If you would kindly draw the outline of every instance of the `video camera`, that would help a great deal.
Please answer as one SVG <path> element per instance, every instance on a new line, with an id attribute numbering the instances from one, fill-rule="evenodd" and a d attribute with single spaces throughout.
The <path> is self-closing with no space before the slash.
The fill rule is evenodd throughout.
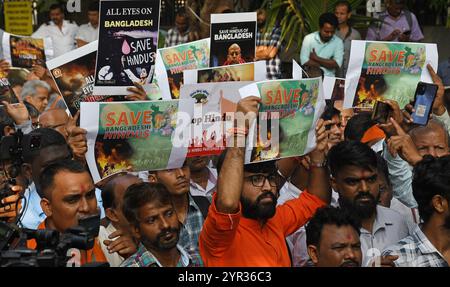
<path id="1" fill-rule="evenodd" d="M 100 224 L 100 213 L 80 220 L 78 226 L 71 228 L 60 234 L 57 230 L 39 230 L 21 229 L 14 225 L 0 222 L 0 267 L 65 267 L 71 258 L 70 253 L 70 249 L 87 250 L 94 248 L 95 239 L 98 235 Z M 37 244 L 36 250 L 27 249 L 26 244 L 29 239 L 34 239 Z"/>

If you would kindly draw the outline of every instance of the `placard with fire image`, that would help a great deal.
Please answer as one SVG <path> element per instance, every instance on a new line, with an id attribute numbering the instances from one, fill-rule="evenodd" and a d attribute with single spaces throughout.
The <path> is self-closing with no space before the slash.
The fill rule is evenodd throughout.
<path id="1" fill-rule="evenodd" d="M 189 127 L 192 114 L 194 101 L 185 101 L 172 100 L 164 101 L 93 103 L 81 102 L 81 117 L 80 126 L 87 130 L 87 138 L 88 150 L 86 157 L 88 165 L 95 182 L 99 181 L 114 174 L 125 171 L 134 172 L 178 168 L 183 165 L 187 152 L 188 138 L 183 143 L 183 138 L 179 135 Z"/>
<path id="2" fill-rule="evenodd" d="M 95 77 L 94 95 L 123 95 L 127 94 L 127 88 L 131 87 L 136 82 L 142 85 L 151 83 L 154 75 L 156 55 L 159 31 L 160 5 L 160 0 L 137 0 L 129 1 L 105 0 L 100 2 L 99 38 L 96 70 Z"/>
<path id="3" fill-rule="evenodd" d="M 3 58 L 9 62 L 12 67 L 31 69 L 35 65 L 39 65 L 44 66 L 46 61 L 53 57 L 53 46 L 51 38 L 46 38 L 42 39 L 16 35 L 5 32 L 4 31 L 2 40 Z"/>
<path id="4" fill-rule="evenodd" d="M 436 44 L 410 43 L 377 42 L 367 41 L 352 41 L 351 53 L 345 87 L 345 93 L 344 108 L 372 109 L 377 100 L 389 99 L 397 101 L 400 107 L 402 108 L 413 100 L 417 85 L 420 81 L 429 83 L 433 83 L 431 77 L 426 67 L 428 63 L 436 70 L 438 65 L 438 53 Z"/>
<path id="5" fill-rule="evenodd" d="M 47 66 L 70 112 L 74 116 L 80 109 L 80 102 L 101 102 L 125 100 L 124 96 L 120 97 L 110 96 L 99 96 L 93 95 L 93 91 L 95 74 L 95 68 L 97 52 L 98 42 L 96 41 L 47 62 Z"/>
<path id="6" fill-rule="evenodd" d="M 237 104 L 241 98 L 238 90 L 252 82 L 229 82 L 227 83 L 208 83 L 185 85 L 181 86 L 181 92 L 180 99 L 195 99 L 194 116 L 191 126 L 191 140 L 189 146 L 189 151 L 187 157 L 205 156 L 214 155 L 220 155 L 225 148 L 226 144 L 225 122 L 231 120 L 226 113 L 235 113 Z"/>
<path id="7" fill-rule="evenodd" d="M 209 62 L 210 52 L 209 45 L 210 39 L 206 38 L 201 40 L 167 48 L 159 49 L 158 50 L 156 66 L 156 76 L 157 82 L 165 99 L 180 99 L 180 87 L 184 82 L 183 71 L 187 70 L 196 69 L 209 68 Z"/>
<path id="8" fill-rule="evenodd" d="M 251 128 L 248 137 L 248 144 L 246 150 L 246 163 L 251 163 L 305 155 L 314 149 L 316 145 L 315 128 L 320 116 L 323 112 L 325 107 L 325 102 L 323 94 L 323 87 L 321 78 L 311 78 L 313 79 L 267 81 L 255 83 L 245 87 L 240 90 L 241 97 L 257 96 L 261 98 L 260 109 L 260 115 Z"/>
<path id="9" fill-rule="evenodd" d="M 184 84 L 208 83 L 231 82 L 254 81 L 262 81 L 266 80 L 266 61 L 259 61 L 250 63 L 218 67 L 194 70 L 184 70 Z"/>

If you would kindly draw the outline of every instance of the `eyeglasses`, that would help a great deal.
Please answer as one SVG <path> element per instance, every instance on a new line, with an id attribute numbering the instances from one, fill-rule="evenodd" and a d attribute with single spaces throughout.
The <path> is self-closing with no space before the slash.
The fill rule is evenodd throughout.
<path id="1" fill-rule="evenodd" d="M 271 174 L 267 176 L 260 174 L 256 174 L 258 175 L 254 175 L 246 177 L 244 178 L 252 182 L 253 186 L 258 187 L 263 187 L 267 178 L 268 182 L 269 181 L 270 186 L 275 187 L 277 187 L 280 180 L 280 177 L 276 174 Z"/>

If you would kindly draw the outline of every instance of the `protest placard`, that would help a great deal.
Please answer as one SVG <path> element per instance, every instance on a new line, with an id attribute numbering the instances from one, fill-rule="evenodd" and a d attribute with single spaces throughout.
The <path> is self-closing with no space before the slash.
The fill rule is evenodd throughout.
<path id="1" fill-rule="evenodd" d="M 18 101 L 16 96 L 13 90 L 10 85 L 10 83 L 8 79 L 6 74 L 1 71 L 0 72 L 0 105 L 2 105 L 2 101 L 5 101 L 9 103 L 17 103 Z"/>
<path id="2" fill-rule="evenodd" d="M 323 81 L 324 93 L 324 97 L 326 100 L 330 100 L 333 102 L 340 101 L 344 101 L 345 93 L 345 79 L 341 78 L 337 78 L 333 77 L 325 76 Z"/>
<path id="3" fill-rule="evenodd" d="M 256 11 L 249 13 L 237 13 L 215 14 L 211 14 L 211 50 L 210 67 L 224 66 L 252 62 L 254 61 L 256 54 L 256 39 L 257 17 Z"/>
<path id="4" fill-rule="evenodd" d="M 184 82 L 183 71 L 193 69 L 209 68 L 209 61 L 210 53 L 209 44 L 210 38 L 205 39 L 158 50 L 156 66 L 156 84 L 160 87 L 162 95 L 164 99 L 179 99 L 181 86 Z"/>
<path id="5" fill-rule="evenodd" d="M 125 100 L 124 97 L 104 96 L 97 96 L 93 94 L 93 90 L 95 79 L 95 68 L 97 52 L 98 42 L 94 41 L 78 49 L 74 50 L 47 62 L 47 66 L 72 116 L 74 116 L 80 108 L 80 102 L 102 102 L 120 100 Z"/>
<path id="6" fill-rule="evenodd" d="M 53 44 L 51 38 L 38 39 L 25 36 L 14 35 L 4 31 L 2 40 L 3 58 L 9 62 L 12 67 L 31 69 L 35 65 L 39 65 L 44 66 L 45 62 L 53 57 Z"/>
<path id="7" fill-rule="evenodd" d="M 345 93 L 344 108 L 372 109 L 377 100 L 389 99 L 397 101 L 400 107 L 402 108 L 413 100 L 417 85 L 419 81 L 432 83 L 431 77 L 426 67 L 429 62 L 436 71 L 438 64 L 438 53 L 436 44 L 412 43 L 378 42 L 376 41 L 352 41 L 351 53 L 345 86 Z"/>
<path id="8" fill-rule="evenodd" d="M 312 78 L 314 79 L 268 81 L 255 83 L 240 89 L 240 93 L 243 98 L 250 96 L 256 96 L 261 97 L 260 111 L 260 116 L 251 128 L 248 137 L 246 152 L 246 163 L 266 161 L 295 156 L 301 156 L 312 151 L 316 144 L 315 133 L 315 127 L 318 120 L 324 109 L 325 105 L 321 78 Z"/>
<path id="9" fill-rule="evenodd" d="M 266 61 L 257 61 L 259 62 L 226 66 L 194 70 L 184 70 L 184 84 L 207 83 L 221 82 L 246 81 L 262 81 L 266 80 Z"/>
<path id="10" fill-rule="evenodd" d="M 123 95 L 127 94 L 127 88 L 131 87 L 136 82 L 142 85 L 151 83 L 154 73 L 159 30 L 160 4 L 160 0 L 137 0 L 129 1 L 105 0 L 100 2 L 100 15 L 98 49 L 95 81 L 94 94 L 99 95 Z"/>
<path id="11" fill-rule="evenodd" d="M 170 101 L 118 102 L 104 103 L 81 103 L 81 117 L 80 126 L 87 130 L 87 140 L 88 150 L 86 157 L 88 165 L 95 182 L 125 170 L 134 172 L 178 168 L 183 165 L 188 149 L 188 137 L 184 143 L 182 137 L 184 131 L 189 127 L 193 109 L 193 100 L 187 101 L 170 100 Z"/>
<path id="12" fill-rule="evenodd" d="M 180 99 L 195 99 L 194 113 L 192 123 L 190 130 L 191 134 L 191 141 L 189 145 L 189 151 L 187 157 L 201 156 L 218 155 L 225 149 L 226 141 L 225 122 L 233 120 L 227 117 L 227 113 L 235 113 L 237 104 L 241 98 L 239 89 L 251 83 L 252 82 L 224 82 L 222 83 L 208 83 L 185 85 L 181 87 Z"/>

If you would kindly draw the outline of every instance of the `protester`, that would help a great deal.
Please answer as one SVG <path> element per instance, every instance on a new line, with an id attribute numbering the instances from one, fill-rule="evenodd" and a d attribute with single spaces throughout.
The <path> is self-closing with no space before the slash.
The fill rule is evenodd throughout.
<path id="1" fill-rule="evenodd" d="M 123 212 L 127 220 L 132 226 L 134 236 L 140 241 L 137 252 L 123 262 L 121 267 L 197 267 L 202 266 L 202 261 L 198 253 L 190 249 L 186 250 L 178 243 L 180 236 L 180 222 L 171 199 L 172 197 L 164 185 L 160 184 L 141 183 L 132 185 L 126 190 L 123 201 Z"/>
<path id="2" fill-rule="evenodd" d="M 379 255 L 384 248 L 411 234 L 414 227 L 414 223 L 408 221 L 399 213 L 393 210 L 377 205 L 380 197 L 380 187 L 378 179 L 377 154 L 366 145 L 359 142 L 352 142 L 346 141 L 340 143 L 332 148 L 328 155 L 328 162 L 332 177 L 331 180 L 332 187 L 339 195 L 339 204 L 341 208 L 352 213 L 353 216 L 361 221 L 361 246 L 363 254 L 363 261 L 362 266 L 366 266 L 370 265 L 375 256 Z M 388 265 L 392 266 L 392 262 L 386 258 L 383 258 L 382 265 Z"/>
<path id="3" fill-rule="evenodd" d="M 185 8 L 181 8 L 176 12 L 175 23 L 175 27 L 169 29 L 166 37 L 164 46 L 165 48 L 180 45 L 189 42 L 189 35 L 190 31 L 189 26 L 189 16 Z"/>
<path id="4" fill-rule="evenodd" d="M 264 60 L 266 61 L 267 69 L 267 79 L 272 80 L 281 78 L 281 61 L 279 55 L 281 51 L 281 30 L 277 25 L 270 31 L 266 31 L 267 11 L 263 9 L 259 9 L 257 12 L 257 27 L 256 50 L 256 54 L 255 61 Z"/>
<path id="5" fill-rule="evenodd" d="M 192 196 L 190 193 L 190 169 L 186 162 L 183 167 L 178 169 L 157 171 L 149 173 L 149 182 L 156 183 L 160 183 L 164 185 L 170 194 L 175 211 L 180 222 L 180 238 L 179 243 L 185 250 L 198 251 L 198 240 L 210 203 L 206 197 L 202 196 Z"/>
<path id="6" fill-rule="evenodd" d="M 244 166 L 244 148 L 234 147 L 227 150 L 218 166 L 219 176 L 217 191 L 214 197 L 199 239 L 200 253 L 206 266 L 210 267 L 227 266 L 290 266 L 291 262 L 286 245 L 285 238 L 306 223 L 313 215 L 316 209 L 329 203 L 331 196 L 324 164 L 325 157 L 324 152 L 327 145 L 327 134 L 322 122 L 317 128 L 318 146 L 314 152 L 310 155 L 313 166 L 308 190 L 297 199 L 289 201 L 282 206 L 276 207 L 277 187 L 279 179 L 274 162 L 252 164 Z M 252 97 L 239 101 L 238 112 L 245 114 L 256 113 L 259 99 Z M 245 135 L 236 131 L 236 139 Z"/>
<path id="7" fill-rule="evenodd" d="M 218 174 L 216 169 L 208 166 L 211 160 L 210 157 L 196 157 L 187 159 L 187 163 L 190 168 L 190 194 L 193 196 L 202 196 L 207 197 L 211 202 L 213 194 L 216 190 Z"/>
<path id="8" fill-rule="evenodd" d="M 399 257 L 394 263 L 396 266 L 407 267 L 449 267 L 450 258 L 449 254 L 450 238 L 450 213 L 449 209 L 450 195 L 450 156 L 446 156 L 439 158 L 434 158 L 430 156 L 425 156 L 425 158 L 415 166 L 413 184 L 412 182 L 414 196 L 417 201 L 420 215 L 424 223 L 420 228 L 418 225 L 412 234 L 393 245 L 386 248 L 382 255 L 395 255 Z"/>
<path id="9" fill-rule="evenodd" d="M 124 260 L 136 252 L 136 247 L 129 222 L 126 219 L 123 213 L 123 200 L 125 192 L 131 185 L 142 182 L 139 178 L 130 174 L 118 174 L 111 179 L 102 189 L 102 193 L 101 194 L 106 217 L 109 221 L 108 225 L 105 227 L 100 225 L 99 237 L 99 241 L 101 248 L 111 267 L 119 267 Z"/>
<path id="10" fill-rule="evenodd" d="M 48 99 L 51 88 L 46 82 L 38 80 L 33 80 L 25 83 L 21 91 L 21 95 L 22 100 L 27 102 L 31 104 L 41 113 L 46 109 L 48 103 Z"/>
<path id="11" fill-rule="evenodd" d="M 62 233 L 66 231 L 70 228 L 78 226 L 81 220 L 96 215 L 98 216 L 98 223 L 100 223 L 100 212 L 97 206 L 95 187 L 88 170 L 81 163 L 71 160 L 63 160 L 45 167 L 40 176 L 40 186 L 43 196 L 40 204 L 47 218 L 40 223 L 38 229 L 51 229 Z M 106 258 L 101 250 L 97 237 L 95 239 L 94 245 L 92 249 L 86 250 L 79 249 L 80 256 L 78 264 L 83 265 L 87 263 L 100 262 L 106 262 Z M 38 247 L 36 241 L 30 239 L 27 246 L 33 250 Z"/>
<path id="12" fill-rule="evenodd" d="M 52 4 L 49 9 L 49 15 L 50 21 L 41 25 L 37 31 L 32 34 L 32 38 L 44 38 L 48 37 L 52 39 L 53 46 L 54 52 L 54 57 L 60 56 L 75 49 L 76 45 L 75 37 L 79 29 L 77 24 L 67 20 L 65 20 L 65 10 L 63 5 L 59 4 Z"/>
<path id="13" fill-rule="evenodd" d="M 377 17 L 380 22 L 375 24 L 370 27 L 367 33 L 366 40 L 379 41 L 406 42 L 418 42 L 424 39 L 424 35 L 423 35 L 416 17 L 414 14 L 405 8 L 406 2 L 405 0 L 386 0 L 386 11 L 379 14 Z"/>
<path id="14" fill-rule="evenodd" d="M 352 7 L 348 1 L 338 1 L 335 6 L 335 14 L 338 19 L 339 24 L 338 29 L 336 32 L 336 35 L 343 40 L 344 46 L 344 50 L 343 63 L 341 68 L 337 74 L 340 77 L 345 78 L 347 71 L 350 58 L 350 52 L 353 39 L 354 40 L 361 40 L 361 36 L 359 32 L 355 28 L 351 27 L 349 22 L 352 14 Z"/>
<path id="15" fill-rule="evenodd" d="M 325 76 L 330 76 L 335 77 L 338 69 L 342 66 L 344 54 L 344 45 L 342 40 L 337 36 L 335 34 L 339 24 L 337 17 L 331 13 L 325 13 L 320 16 L 319 21 L 320 30 L 308 35 L 303 39 L 300 57 L 301 65 L 320 67 L 323 71 Z"/>
<path id="16" fill-rule="evenodd" d="M 89 5 L 87 14 L 89 22 L 80 26 L 77 34 L 75 37 L 78 47 L 81 47 L 93 41 L 98 40 L 99 26 L 99 1 L 94 1 Z"/>
<path id="17" fill-rule="evenodd" d="M 53 129 L 59 132 L 67 141 L 68 135 L 67 126 L 69 123 L 69 117 L 66 111 L 62 109 L 49 109 L 45 111 L 39 116 L 39 126 L 42 128 L 46 128 Z"/>
<path id="18" fill-rule="evenodd" d="M 310 257 L 316 267 L 360 267 L 362 262 L 361 242 L 360 241 L 360 224 L 356 218 L 341 209 L 330 207 L 326 207 L 318 210 L 306 227 L 306 231 L 308 251 Z"/>

